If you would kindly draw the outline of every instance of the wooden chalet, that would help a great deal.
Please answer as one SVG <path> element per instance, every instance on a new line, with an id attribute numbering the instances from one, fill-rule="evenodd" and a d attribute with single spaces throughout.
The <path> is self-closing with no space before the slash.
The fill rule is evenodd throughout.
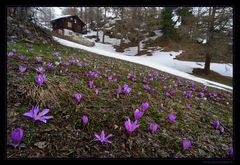
<path id="1" fill-rule="evenodd" d="M 78 35 L 83 34 L 85 30 L 85 26 L 86 24 L 76 15 L 65 15 L 51 20 L 52 27 L 53 31 L 61 35 L 70 36 L 74 35 Z"/>

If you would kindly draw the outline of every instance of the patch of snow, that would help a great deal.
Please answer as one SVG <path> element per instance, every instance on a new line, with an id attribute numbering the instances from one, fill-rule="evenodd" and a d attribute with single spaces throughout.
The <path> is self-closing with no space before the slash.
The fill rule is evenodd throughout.
<path id="1" fill-rule="evenodd" d="M 160 70 L 168 73 L 188 79 L 201 83 L 205 85 L 224 90 L 228 91 L 232 91 L 233 89 L 232 87 L 222 84 L 194 76 L 187 73 L 185 72 L 188 71 L 189 73 L 191 68 L 187 67 L 187 65 L 193 65 L 190 63 L 195 63 L 195 67 L 197 66 L 196 62 L 185 62 L 176 60 L 175 59 L 173 63 L 173 58 L 182 53 L 182 51 L 176 52 L 157 52 L 153 53 L 153 56 L 126 56 L 126 54 L 122 53 L 111 52 L 114 50 L 107 51 L 110 47 L 108 46 L 104 48 L 99 45 L 95 47 L 89 47 L 85 46 L 69 41 L 55 37 L 53 37 L 56 41 L 63 45 L 71 47 L 76 48 L 82 49 L 97 54 L 115 58 L 140 64 Z M 178 67 L 175 69 L 168 65 L 172 64 L 170 65 L 175 65 Z M 182 63 L 182 65 L 178 64 Z"/>

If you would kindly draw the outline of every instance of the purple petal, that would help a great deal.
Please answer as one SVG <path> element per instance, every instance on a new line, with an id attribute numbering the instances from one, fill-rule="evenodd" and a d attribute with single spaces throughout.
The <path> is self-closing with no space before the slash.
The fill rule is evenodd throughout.
<path id="1" fill-rule="evenodd" d="M 38 114 L 38 117 L 42 117 L 43 116 L 49 112 L 49 109 L 43 109 L 41 113 Z"/>
<path id="2" fill-rule="evenodd" d="M 107 140 L 108 138 L 113 136 L 114 135 L 110 134 L 106 137 Z"/>
<path id="3" fill-rule="evenodd" d="M 33 118 L 34 118 L 34 116 L 32 112 L 33 111 L 30 111 L 25 113 L 22 115 L 27 116 Z"/>

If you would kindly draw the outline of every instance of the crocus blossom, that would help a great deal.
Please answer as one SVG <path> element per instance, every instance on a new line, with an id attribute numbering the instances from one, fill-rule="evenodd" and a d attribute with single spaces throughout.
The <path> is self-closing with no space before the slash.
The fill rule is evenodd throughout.
<path id="1" fill-rule="evenodd" d="M 220 126 L 220 122 L 218 120 L 213 122 L 213 127 L 214 125 L 215 129 L 218 129 Z"/>
<path id="2" fill-rule="evenodd" d="M 15 147 L 19 145 L 23 137 L 23 130 L 21 128 L 17 128 L 17 129 L 12 130 L 11 135 L 11 139 L 12 145 L 13 143 Z"/>
<path id="3" fill-rule="evenodd" d="M 14 52 L 9 52 L 8 51 L 7 56 L 10 57 L 14 56 Z"/>
<path id="4" fill-rule="evenodd" d="M 131 134 L 135 129 L 139 127 L 138 123 L 137 125 L 137 119 L 135 122 L 131 122 L 131 121 L 128 117 L 128 119 L 129 120 L 125 121 L 125 127 L 128 133 Z"/>
<path id="5" fill-rule="evenodd" d="M 49 62 L 46 62 L 47 68 L 49 69 L 53 68 L 53 63 Z"/>
<path id="6" fill-rule="evenodd" d="M 17 57 L 21 60 L 27 60 L 27 56 L 21 55 Z"/>
<path id="7" fill-rule="evenodd" d="M 82 97 L 83 96 L 79 93 L 75 93 L 77 94 L 74 94 L 74 97 L 77 102 L 81 102 L 80 101 Z"/>
<path id="8" fill-rule="evenodd" d="M 140 119 L 142 117 L 143 113 L 143 112 L 139 111 L 139 109 L 136 109 L 134 112 L 134 116 L 136 120 Z"/>
<path id="9" fill-rule="evenodd" d="M 26 71 L 27 67 L 25 66 L 19 66 L 19 70 L 22 74 L 23 73 Z"/>
<path id="10" fill-rule="evenodd" d="M 42 57 L 41 56 L 37 56 L 36 59 L 37 62 L 42 62 Z"/>
<path id="11" fill-rule="evenodd" d="M 192 107 L 192 105 L 190 104 L 186 104 L 186 108 L 189 109 L 193 108 Z"/>
<path id="12" fill-rule="evenodd" d="M 93 80 L 90 80 L 89 83 L 89 88 L 92 89 L 93 87 Z"/>
<path id="13" fill-rule="evenodd" d="M 120 87 L 116 89 L 116 93 L 119 94 L 122 92 L 122 88 Z"/>
<path id="14" fill-rule="evenodd" d="M 186 139 L 183 141 L 183 149 L 186 150 L 190 148 L 191 147 L 191 143 L 190 140 Z"/>
<path id="15" fill-rule="evenodd" d="M 42 74 L 43 72 L 44 74 L 45 70 L 43 67 L 38 67 L 36 70 L 37 72 Z"/>
<path id="16" fill-rule="evenodd" d="M 177 115 L 171 114 L 168 116 L 170 122 L 172 123 L 175 122 L 176 116 Z"/>
<path id="17" fill-rule="evenodd" d="M 170 95 L 170 93 L 168 92 L 166 92 L 166 97 L 169 97 Z"/>
<path id="18" fill-rule="evenodd" d="M 125 92 L 128 96 L 132 90 L 132 88 L 128 87 L 124 89 Z"/>
<path id="19" fill-rule="evenodd" d="M 220 133 L 223 134 L 224 132 L 224 128 L 222 126 L 220 129 Z"/>
<path id="20" fill-rule="evenodd" d="M 46 75 L 38 75 L 37 73 L 35 81 L 36 81 L 36 82 L 39 86 L 43 85 L 43 84 L 46 80 Z"/>
<path id="21" fill-rule="evenodd" d="M 36 121 L 38 120 L 43 122 L 46 123 L 48 119 L 50 119 L 54 117 L 52 116 L 43 116 L 46 115 L 49 111 L 49 109 L 43 109 L 42 112 L 38 113 L 39 112 L 39 108 L 36 104 L 36 106 L 33 106 L 32 109 L 28 112 L 24 113 L 23 115 L 31 118 L 35 120 Z"/>
<path id="22" fill-rule="evenodd" d="M 145 111 L 146 110 L 149 108 L 149 104 L 146 102 L 145 102 L 141 104 L 141 109 Z"/>
<path id="23" fill-rule="evenodd" d="M 151 123 L 150 126 L 150 130 L 152 134 L 156 133 L 158 126 L 156 123 Z"/>
<path id="24" fill-rule="evenodd" d="M 228 150 L 228 154 L 229 156 L 233 156 L 233 147 L 230 147 Z"/>
<path id="25" fill-rule="evenodd" d="M 113 136 L 111 135 L 113 134 L 110 134 L 105 137 L 104 129 L 103 131 L 102 129 L 101 135 L 99 135 L 95 133 L 96 140 L 101 142 L 102 144 L 105 143 L 110 143 L 112 142 L 107 139 Z"/>
<path id="26" fill-rule="evenodd" d="M 85 114 L 82 118 L 83 125 L 86 125 L 88 122 L 88 118 Z"/>

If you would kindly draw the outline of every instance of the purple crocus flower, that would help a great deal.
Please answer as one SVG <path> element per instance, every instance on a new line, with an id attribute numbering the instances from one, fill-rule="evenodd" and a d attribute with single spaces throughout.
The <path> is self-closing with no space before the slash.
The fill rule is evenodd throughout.
<path id="1" fill-rule="evenodd" d="M 90 80 L 89 83 L 89 88 L 92 89 L 93 87 L 93 80 Z"/>
<path id="2" fill-rule="evenodd" d="M 37 62 L 42 62 L 42 57 L 41 56 L 37 56 L 36 59 Z"/>
<path id="3" fill-rule="evenodd" d="M 79 61 L 77 64 L 78 67 L 82 67 L 82 65 Z"/>
<path id="4" fill-rule="evenodd" d="M 189 109 L 193 108 L 192 107 L 192 105 L 190 104 L 186 104 L 186 108 Z"/>
<path id="5" fill-rule="evenodd" d="M 142 117 L 143 113 L 144 112 L 142 112 L 137 109 L 134 111 L 134 116 L 136 120 L 140 119 Z"/>
<path id="6" fill-rule="evenodd" d="M 43 85 L 43 84 L 46 80 L 46 75 L 38 75 L 37 73 L 35 81 L 36 81 L 36 82 L 39 86 Z"/>
<path id="7" fill-rule="evenodd" d="M 122 92 L 122 88 L 120 86 L 118 89 L 117 87 L 116 93 L 119 94 Z"/>
<path id="8" fill-rule="evenodd" d="M 175 95 L 176 93 L 175 89 L 174 91 L 173 89 L 171 92 L 171 95 Z"/>
<path id="9" fill-rule="evenodd" d="M 192 91 L 189 91 L 186 97 L 188 99 L 190 99 L 192 96 Z"/>
<path id="10" fill-rule="evenodd" d="M 53 56 L 59 56 L 59 53 L 57 52 L 53 52 Z"/>
<path id="11" fill-rule="evenodd" d="M 14 56 L 14 53 L 13 52 L 9 52 L 8 51 L 7 56 L 10 57 Z"/>
<path id="12" fill-rule="evenodd" d="M 20 60 L 27 60 L 27 57 L 23 55 L 19 55 L 21 56 L 18 56 Z"/>
<path id="13" fill-rule="evenodd" d="M 49 69 L 53 68 L 53 63 L 49 62 L 46 62 L 47 68 Z"/>
<path id="14" fill-rule="evenodd" d="M 19 66 L 19 70 L 22 74 L 23 73 L 26 71 L 27 67 L 25 66 Z"/>
<path id="15" fill-rule="evenodd" d="M 228 154 L 229 156 L 233 156 L 233 147 L 230 147 L 228 150 Z"/>
<path id="16" fill-rule="evenodd" d="M 170 95 L 170 93 L 168 92 L 166 92 L 166 97 L 169 97 Z"/>
<path id="17" fill-rule="evenodd" d="M 190 140 L 186 139 L 183 141 L 183 149 L 186 150 L 190 148 L 191 147 L 191 143 Z"/>
<path id="18" fill-rule="evenodd" d="M 23 114 L 25 116 L 31 117 L 32 118 L 36 121 L 39 120 L 45 123 L 48 121 L 46 120 L 53 118 L 53 116 L 43 116 L 49 112 L 49 109 L 43 109 L 42 112 L 38 113 L 39 109 L 40 108 L 36 105 L 35 107 L 34 105 L 30 111 Z"/>
<path id="19" fill-rule="evenodd" d="M 82 97 L 83 96 L 79 93 L 75 93 L 77 94 L 74 94 L 74 97 L 77 102 L 81 102 L 80 101 Z"/>
<path id="20" fill-rule="evenodd" d="M 114 78 L 113 81 L 115 83 L 117 83 L 117 78 Z"/>
<path id="21" fill-rule="evenodd" d="M 146 90 L 150 90 L 150 87 L 146 84 L 145 86 L 144 84 L 144 89 Z"/>
<path id="22" fill-rule="evenodd" d="M 162 102 L 159 106 L 162 110 L 164 107 Z"/>
<path id="23" fill-rule="evenodd" d="M 215 129 L 218 129 L 220 126 L 220 122 L 218 120 L 213 122 L 213 127 L 214 125 Z"/>
<path id="24" fill-rule="evenodd" d="M 88 122 L 88 118 L 85 114 L 82 118 L 83 125 L 86 125 Z"/>
<path id="25" fill-rule="evenodd" d="M 128 133 L 131 134 L 135 129 L 139 127 L 138 123 L 137 125 L 137 119 L 135 122 L 131 122 L 131 121 L 128 117 L 128 119 L 129 120 L 125 121 L 125 127 Z"/>
<path id="26" fill-rule="evenodd" d="M 13 143 L 15 147 L 19 145 L 23 137 L 23 130 L 21 128 L 17 128 L 17 129 L 12 130 L 11 135 L 11 139 L 12 145 Z"/>
<path id="27" fill-rule="evenodd" d="M 96 89 L 95 90 L 96 95 L 100 94 L 99 93 L 99 89 L 98 88 Z"/>
<path id="28" fill-rule="evenodd" d="M 142 93 L 140 90 L 137 94 L 137 96 L 140 96 Z"/>
<path id="29" fill-rule="evenodd" d="M 131 88 L 127 87 L 129 88 L 124 89 L 125 92 L 128 96 L 132 90 L 132 88 Z"/>
<path id="30" fill-rule="evenodd" d="M 104 142 L 106 143 L 110 143 L 112 142 L 107 139 L 113 136 L 111 135 L 113 134 L 110 134 L 105 137 L 104 129 L 103 131 L 102 129 L 101 135 L 99 135 L 95 133 L 96 140 L 99 141 L 103 144 Z"/>
<path id="31" fill-rule="evenodd" d="M 149 108 L 149 104 L 146 102 L 145 102 L 141 104 L 141 109 L 144 111 L 148 109 Z"/>
<path id="32" fill-rule="evenodd" d="M 168 116 L 170 122 L 172 123 L 175 122 L 176 116 L 177 115 L 171 114 Z"/>
<path id="33" fill-rule="evenodd" d="M 112 80 L 112 76 L 109 76 L 108 79 L 110 82 Z"/>
<path id="34" fill-rule="evenodd" d="M 39 66 L 36 70 L 37 72 L 42 74 L 43 72 L 44 74 L 45 70 L 42 66 L 40 68 Z"/>
<path id="35" fill-rule="evenodd" d="M 220 133 L 223 134 L 224 132 L 224 128 L 222 126 L 220 129 Z"/>
<path id="36" fill-rule="evenodd" d="M 128 85 L 126 84 L 125 85 L 124 83 L 123 88 L 125 91 L 128 87 Z"/>
<path id="37" fill-rule="evenodd" d="M 152 134 L 156 133 L 158 126 L 156 123 L 151 123 L 150 126 L 150 130 Z"/>

